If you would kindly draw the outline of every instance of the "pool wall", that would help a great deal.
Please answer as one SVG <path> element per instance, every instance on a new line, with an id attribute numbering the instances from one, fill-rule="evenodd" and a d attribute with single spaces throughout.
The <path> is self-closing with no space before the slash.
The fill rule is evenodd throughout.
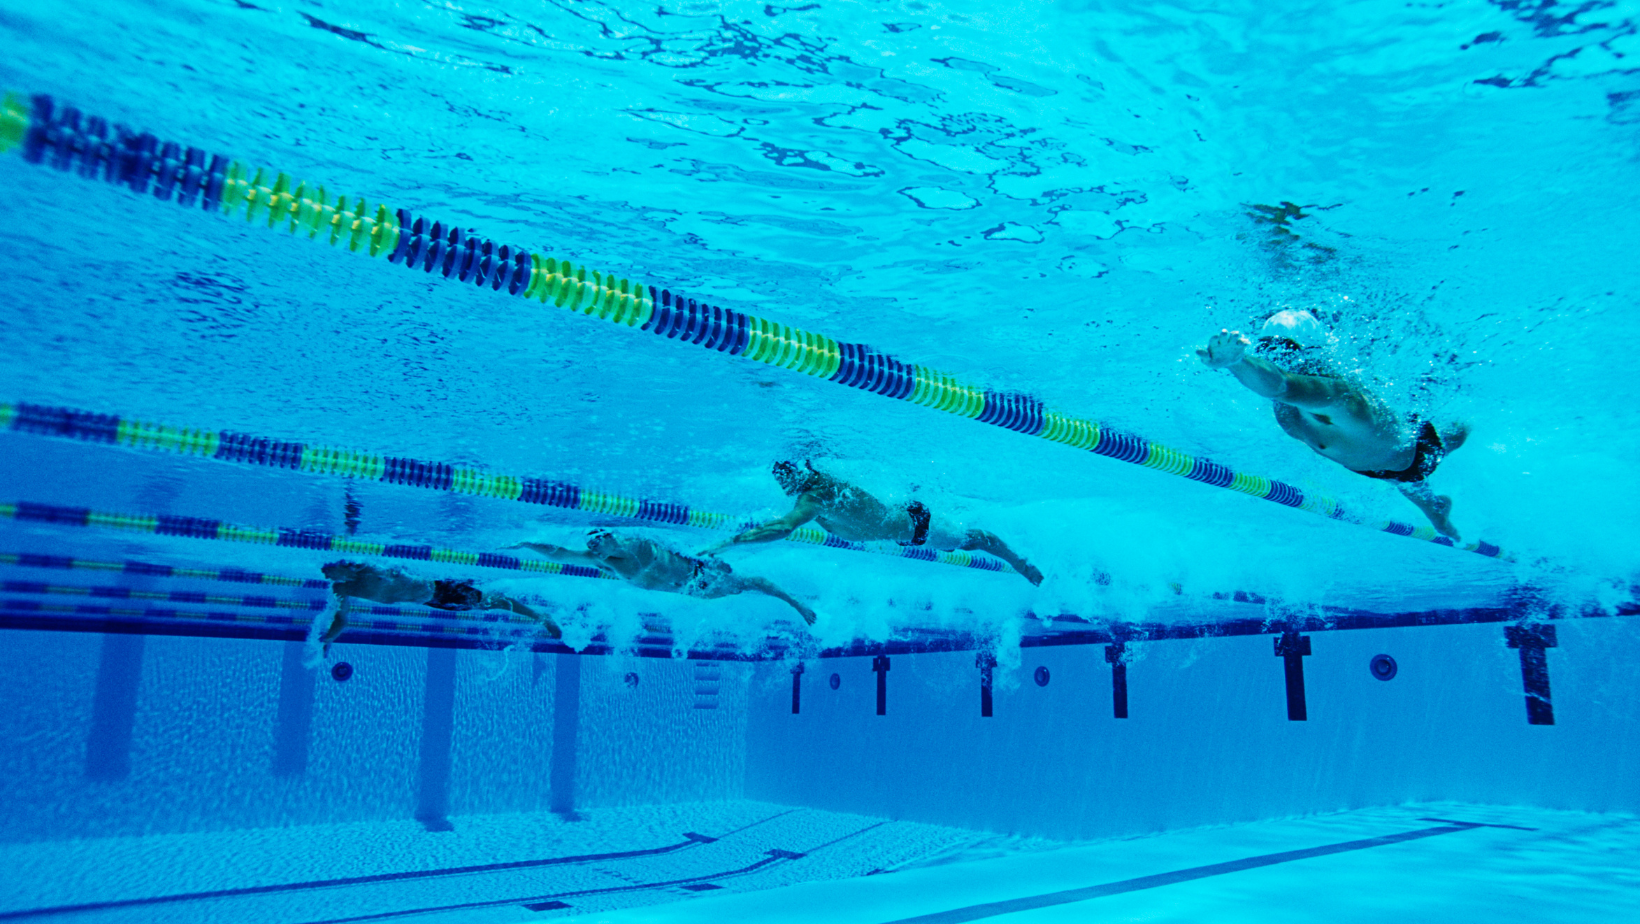
<path id="1" fill-rule="evenodd" d="M 991 718 L 982 717 L 980 672 L 972 652 L 893 656 L 887 673 L 885 715 L 876 715 L 876 675 L 871 657 L 807 662 L 799 715 L 791 713 L 791 675 L 785 665 L 758 665 L 749 713 L 746 793 L 749 798 L 954 826 L 1064 838 L 1113 836 L 1423 800 L 1448 800 L 1598 811 L 1640 812 L 1640 689 L 1631 681 L 1640 666 L 1640 620 L 1617 618 L 1557 622 L 1558 645 L 1546 651 L 1555 725 L 1528 725 L 1519 650 L 1509 649 L 1500 624 L 1314 632 L 1304 666 L 1306 721 L 1289 721 L 1284 665 L 1271 636 L 1129 643 L 1128 719 L 1114 718 L 1112 671 L 1103 646 L 1028 649 L 1016 670 L 994 669 Z M 1380 652 L 1397 659 L 1394 679 L 1378 680 L 1368 667 Z M 1035 683 L 1036 668 L 1047 667 L 1047 686 Z"/>
<path id="2" fill-rule="evenodd" d="M 410 818 L 436 829 L 455 816 L 740 798 L 742 792 L 747 666 L 647 659 L 357 646 L 337 648 L 354 670 L 346 682 L 300 667 L 300 643 L 13 631 L 0 635 L 0 699 L 12 706 L 0 714 L 0 791 L 7 795 L 0 840 L 38 840 Z"/>

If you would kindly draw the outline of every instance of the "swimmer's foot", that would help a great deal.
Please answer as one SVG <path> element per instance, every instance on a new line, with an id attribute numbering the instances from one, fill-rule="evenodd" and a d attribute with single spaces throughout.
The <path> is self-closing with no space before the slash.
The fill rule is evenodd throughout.
<path id="1" fill-rule="evenodd" d="M 1461 447 L 1467 440 L 1470 434 L 1470 426 L 1462 421 L 1454 421 L 1439 433 L 1444 452 L 1450 453 Z"/>
<path id="2" fill-rule="evenodd" d="M 1403 495 L 1424 513 L 1432 525 L 1439 533 L 1455 541 L 1459 541 L 1461 537 L 1458 531 L 1451 523 L 1449 517 L 1453 502 L 1451 496 L 1435 495 L 1427 483 L 1421 481 L 1397 486 Z"/>
<path id="3" fill-rule="evenodd" d="M 1461 536 L 1457 529 L 1451 524 L 1449 516 L 1453 501 L 1450 496 L 1434 496 L 1425 509 L 1425 513 L 1436 530 L 1443 535 L 1455 541 L 1461 541 Z"/>

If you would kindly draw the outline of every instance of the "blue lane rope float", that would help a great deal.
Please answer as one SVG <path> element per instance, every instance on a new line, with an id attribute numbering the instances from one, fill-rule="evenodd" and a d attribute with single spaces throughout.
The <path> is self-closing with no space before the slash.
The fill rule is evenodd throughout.
<path id="1" fill-rule="evenodd" d="M 635 498 L 550 479 L 499 474 L 489 470 L 269 439 L 227 431 L 188 429 L 129 420 L 110 414 L 18 403 L 0 405 L 0 430 L 116 445 L 153 451 L 171 451 L 218 460 L 476 495 L 661 523 L 717 530 L 748 528 L 755 524 L 680 503 Z M 937 551 L 915 546 L 868 545 L 839 539 L 819 527 L 807 526 L 794 531 L 787 541 L 994 572 L 1012 572 L 1013 568 L 992 557 L 961 551 Z"/>
<path id="2" fill-rule="evenodd" d="M 114 585 L 61 585 L 30 581 L 0 580 L 0 593 L 52 596 L 75 596 L 109 600 L 132 600 L 201 605 L 287 610 L 316 613 L 325 611 L 333 602 L 327 598 L 288 598 L 258 595 L 222 595 L 189 590 L 160 590 Z M 541 626 L 539 621 L 505 609 L 449 610 L 423 606 L 390 606 L 355 601 L 349 610 L 350 622 L 353 616 L 388 616 L 436 621 L 479 622 L 489 624 L 511 623 L 520 626 Z M 310 616 L 299 621 L 311 622 Z M 493 617 L 476 614 L 491 613 Z"/>
<path id="3" fill-rule="evenodd" d="M 0 602 L 0 629 L 132 634 L 249 640 L 302 641 L 309 630 L 301 623 L 281 614 L 243 613 L 226 610 L 195 611 L 153 607 L 145 608 L 105 606 L 90 604 L 58 604 L 4 597 Z M 572 648 L 561 641 L 538 635 L 497 636 L 479 627 L 446 626 L 433 631 L 423 631 L 423 627 L 366 626 L 351 624 L 345 640 L 348 645 L 494 650 L 499 646 L 510 648 L 521 646 L 535 652 L 580 655 L 633 655 L 646 658 L 745 661 L 762 660 L 771 656 L 766 652 L 745 653 L 727 642 L 679 651 L 670 636 L 649 634 L 617 645 L 600 633 L 582 648 Z"/>
<path id="4" fill-rule="evenodd" d="M 977 421 L 1379 531 L 1512 561 L 1495 545 L 1481 540 L 1459 546 L 1430 527 L 1390 520 L 1370 521 L 1348 513 L 1335 501 L 1281 481 L 1246 473 L 1048 407 L 1037 397 L 965 383 L 948 374 L 900 360 L 868 345 L 844 342 L 778 322 L 714 306 L 665 289 L 489 240 L 459 226 L 337 194 L 277 172 L 155 138 L 57 104 L 49 97 L 6 94 L 0 105 L 0 153 L 17 148 L 28 162 L 127 187 L 135 193 L 231 216 L 242 209 L 246 220 L 386 259 L 391 263 L 604 320 L 732 356 L 738 356 Z"/>
<path id="5" fill-rule="evenodd" d="M 619 580 L 594 567 L 560 563 L 486 552 L 475 552 L 419 545 L 381 543 L 309 530 L 248 527 L 212 519 L 175 515 L 147 515 L 105 512 L 82 508 L 26 502 L 0 503 L 0 518 L 58 526 L 93 527 L 149 534 L 235 542 L 335 553 L 351 556 L 371 556 L 543 574 Z"/>
<path id="6" fill-rule="evenodd" d="M 187 568 L 129 560 L 117 562 L 32 553 L 0 552 L 0 566 L 55 570 L 80 570 L 163 579 L 213 581 L 278 586 L 328 592 L 332 586 L 329 580 L 296 578 L 230 568 Z M 122 599 L 148 599 L 178 602 L 321 610 L 328 604 L 329 597 L 316 600 L 311 598 L 225 597 L 187 592 L 161 592 L 118 586 L 88 588 L 80 585 L 50 585 L 40 582 L 0 581 L 0 590 L 7 592 L 76 595 Z M 400 608 L 354 600 L 349 612 L 355 615 L 404 616 L 434 620 L 445 619 L 494 623 L 496 618 L 473 614 L 509 612 L 505 610 L 459 611 L 427 607 Z M 646 619 L 642 626 L 649 635 L 666 635 L 670 628 Z M 516 613 L 505 618 L 521 627 L 540 625 L 537 621 Z"/>
<path id="7" fill-rule="evenodd" d="M 128 560 L 119 562 L 32 553 L 0 552 L 0 564 L 19 567 L 110 572 L 137 576 L 186 579 L 288 587 L 312 590 L 330 590 L 331 582 L 320 579 L 306 579 L 274 575 L 233 568 L 203 569 L 180 567 Z"/>
<path id="8" fill-rule="evenodd" d="M 0 608 L 9 613 L 31 613 L 81 617 L 124 618 L 153 622 L 199 621 L 281 626 L 304 629 L 312 623 L 312 616 L 222 609 L 196 610 L 154 606 L 127 606 L 99 603 L 55 603 L 9 597 L 0 601 Z M 342 638 L 351 642 L 350 635 L 360 632 L 383 632 L 416 637 L 436 635 L 478 637 L 503 643 L 520 636 L 516 633 L 499 635 L 489 630 L 502 627 L 527 628 L 510 622 L 504 623 L 467 619 L 459 620 L 473 625 L 458 625 L 426 612 L 419 612 L 389 607 L 355 607 L 349 613 L 349 633 Z M 391 619 L 363 618 L 368 616 L 396 617 Z"/>

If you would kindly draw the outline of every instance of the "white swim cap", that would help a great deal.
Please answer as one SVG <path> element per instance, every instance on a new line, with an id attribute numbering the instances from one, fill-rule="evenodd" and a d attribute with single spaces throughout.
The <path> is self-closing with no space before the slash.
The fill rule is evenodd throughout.
<path id="1" fill-rule="evenodd" d="M 1287 309 L 1279 312 L 1267 319 L 1259 333 L 1260 338 L 1269 337 L 1292 340 L 1305 348 L 1314 348 L 1328 346 L 1331 337 L 1321 323 L 1308 311 Z"/>

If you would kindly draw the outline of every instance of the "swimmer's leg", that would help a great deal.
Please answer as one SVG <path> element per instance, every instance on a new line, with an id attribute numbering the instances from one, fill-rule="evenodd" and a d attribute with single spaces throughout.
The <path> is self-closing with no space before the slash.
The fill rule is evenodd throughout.
<path id="1" fill-rule="evenodd" d="M 352 597 L 342 597 L 331 624 L 320 638 L 325 651 L 328 656 L 329 646 L 340 636 L 347 626 L 347 616 L 350 610 Z"/>
<path id="2" fill-rule="evenodd" d="M 1422 511 L 1437 531 L 1456 541 L 1461 539 L 1459 532 L 1451 523 L 1449 518 L 1452 502 L 1450 496 L 1436 495 L 1425 481 L 1408 483 L 1397 483 L 1396 486 L 1404 496 Z"/>
<path id="3" fill-rule="evenodd" d="M 758 577 L 744 577 L 737 575 L 728 575 L 716 582 L 704 595 L 708 598 L 717 598 L 729 596 L 749 591 L 761 593 L 782 600 L 797 610 L 807 625 L 813 625 L 817 619 L 817 613 L 766 579 Z"/>
<path id="4" fill-rule="evenodd" d="M 1013 551 L 995 534 L 982 530 L 972 529 L 968 531 L 964 542 L 959 548 L 970 551 L 984 551 L 1005 561 L 1034 585 L 1040 585 L 1044 579 L 1043 574 L 1022 557 Z"/>
<path id="5" fill-rule="evenodd" d="M 351 597 L 339 596 L 336 608 L 328 625 L 316 636 L 314 631 L 310 631 L 307 642 L 308 651 L 304 658 L 304 666 L 315 668 L 322 664 L 328 656 L 331 645 L 342 633 L 347 626 L 347 617 L 351 604 Z M 316 631 L 324 623 L 324 618 L 322 613 L 311 628 Z"/>
<path id="6" fill-rule="evenodd" d="M 1439 431 L 1439 435 L 1444 453 L 1449 453 L 1461 447 L 1467 440 L 1470 434 L 1470 428 L 1468 424 L 1460 421 L 1453 421 Z"/>

